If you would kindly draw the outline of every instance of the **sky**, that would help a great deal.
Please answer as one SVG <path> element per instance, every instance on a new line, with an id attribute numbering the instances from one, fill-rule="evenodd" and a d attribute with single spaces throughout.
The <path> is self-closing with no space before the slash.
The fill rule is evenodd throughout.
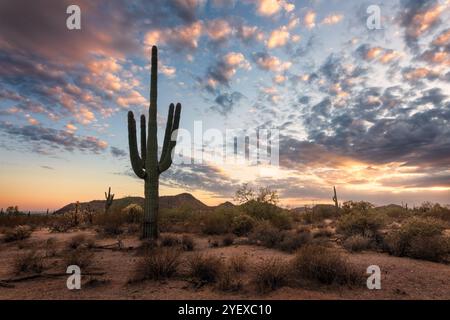
<path id="1" fill-rule="evenodd" d="M 184 163 L 175 164 L 160 176 L 160 195 L 168 195 L 189 192 L 207 204 L 214 205 L 232 199 L 235 191 L 242 183 L 270 187 L 279 191 L 282 206 L 294 207 L 318 203 L 331 203 L 333 185 L 340 200 L 367 200 L 376 204 L 407 203 L 411 206 L 426 201 L 450 204 L 450 2 L 446 0 L 414 1 L 410 0 L 384 1 L 317 0 L 313 1 L 265 0 L 210 0 L 100 1 L 0 0 L 0 207 L 16 205 L 25 210 L 56 209 L 70 202 L 100 199 L 110 185 L 117 198 L 129 195 L 143 195 L 143 181 L 134 176 L 128 155 L 127 112 L 133 111 L 136 118 L 149 110 L 150 48 L 157 44 L 159 55 L 158 129 L 161 146 L 169 103 L 183 104 L 180 128 L 194 136 L 194 127 L 200 123 L 204 134 L 209 128 L 224 134 L 227 129 L 278 129 L 279 165 L 222 162 L 195 154 L 183 154 Z M 81 10 L 81 30 L 67 30 L 67 6 L 77 4 Z M 369 5 L 380 7 L 381 29 L 367 27 Z M 205 154 L 214 151 L 211 140 L 204 139 Z M 175 152 L 191 145 L 183 136 Z"/>

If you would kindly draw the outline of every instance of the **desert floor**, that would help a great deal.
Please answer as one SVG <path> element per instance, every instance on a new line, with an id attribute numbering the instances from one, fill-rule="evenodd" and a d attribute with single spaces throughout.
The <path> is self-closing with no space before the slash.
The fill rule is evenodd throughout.
<path id="1" fill-rule="evenodd" d="M 239 293 L 224 293 L 211 286 L 196 287 L 187 280 L 147 281 L 131 284 L 127 282 L 133 274 L 138 256 L 136 248 L 140 245 L 140 241 L 135 237 L 122 238 L 125 250 L 91 249 L 94 255 L 93 265 L 88 268 L 92 272 L 106 272 L 102 276 L 82 276 L 82 290 L 68 290 L 66 286 L 67 276 L 32 279 L 13 283 L 14 288 L 0 287 L 0 299 L 297 299 L 450 299 L 450 266 L 443 264 L 405 258 L 394 257 L 383 253 L 369 252 L 351 254 L 341 249 L 347 258 L 363 271 L 370 265 L 379 265 L 382 272 L 382 290 L 369 290 L 364 286 L 351 288 L 334 286 L 284 287 L 267 294 L 259 294 L 247 284 Z M 50 233 L 46 228 L 33 232 L 32 237 L 20 243 L 0 243 L 0 280 L 15 278 L 12 272 L 15 257 L 23 253 L 27 247 L 39 248 L 48 238 L 56 238 L 57 248 L 64 249 L 68 241 L 75 235 L 82 233 L 94 238 L 98 246 L 118 243 L 115 238 L 99 238 L 93 230 L 64 233 Z M 291 259 L 292 255 L 275 250 L 251 245 L 235 245 L 224 247 L 210 248 L 208 241 L 211 237 L 196 235 L 194 239 L 196 247 L 195 252 L 202 252 L 219 256 L 225 259 L 234 255 L 247 255 L 249 267 L 265 259 L 271 257 L 279 257 L 283 259 Z M 66 272 L 60 258 L 47 258 L 48 269 L 44 272 L 53 273 Z M 251 268 L 241 275 L 244 282 L 248 281 L 253 271 Z M 182 252 L 183 258 L 194 253 Z"/>

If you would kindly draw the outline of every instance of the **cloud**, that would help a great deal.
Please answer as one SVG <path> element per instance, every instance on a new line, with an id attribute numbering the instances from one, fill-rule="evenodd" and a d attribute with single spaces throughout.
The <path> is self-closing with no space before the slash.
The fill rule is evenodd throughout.
<path id="1" fill-rule="evenodd" d="M 123 150 L 119 148 L 112 146 L 110 147 L 111 153 L 112 155 L 117 158 L 122 158 L 127 156 L 129 154 Z"/>
<path id="2" fill-rule="evenodd" d="M 4 122 L 0 122 L 0 130 L 23 143 L 30 145 L 35 152 L 54 151 L 61 149 L 67 151 L 77 151 L 93 153 L 99 153 L 107 148 L 107 142 L 98 139 L 98 138 L 91 136 L 78 136 L 64 130 L 59 130 L 38 125 L 37 126 L 27 125 L 22 127 Z"/>
<path id="3" fill-rule="evenodd" d="M 303 21 L 304 25 L 309 29 L 311 29 L 315 27 L 316 23 L 316 12 L 309 10 L 305 15 Z"/>
<path id="4" fill-rule="evenodd" d="M 163 175 L 161 177 L 161 184 L 172 187 L 177 186 L 189 190 L 207 190 L 207 191 L 218 195 L 231 197 L 237 189 L 240 182 L 228 176 L 219 168 L 211 164 L 203 163 L 205 164 L 186 165 L 174 167 L 173 169 L 169 170 Z"/>
<path id="5" fill-rule="evenodd" d="M 253 55 L 253 59 L 254 61 L 258 66 L 260 68 L 267 71 L 280 72 L 288 70 L 292 65 L 292 63 L 287 61 L 285 62 L 282 61 L 275 56 L 272 56 L 267 53 L 262 52 L 258 52 Z"/>
<path id="6" fill-rule="evenodd" d="M 145 36 L 144 41 L 147 46 L 159 45 L 160 46 L 167 46 L 171 49 L 175 51 L 182 51 L 186 50 L 191 51 L 197 49 L 198 45 L 199 38 L 201 37 L 203 29 L 203 24 L 199 21 L 195 21 L 188 25 L 179 26 L 161 29 L 155 29 L 148 32 Z"/>
<path id="7" fill-rule="evenodd" d="M 322 20 L 321 24 L 329 25 L 333 25 L 338 23 L 342 21 L 344 17 L 342 14 L 331 14 L 327 16 Z"/>
<path id="8" fill-rule="evenodd" d="M 212 107 L 213 110 L 217 111 L 221 114 L 223 115 L 227 115 L 231 112 L 232 112 L 236 104 L 237 105 L 244 97 L 244 95 L 239 92 L 235 91 L 230 94 L 231 93 L 222 93 L 217 96 L 214 101 L 217 105 Z"/>
<path id="9" fill-rule="evenodd" d="M 208 91 L 213 92 L 220 86 L 228 87 L 231 80 L 236 73 L 238 69 L 243 69 L 250 70 L 250 65 L 243 54 L 239 52 L 230 52 L 220 58 L 213 66 L 209 67 L 206 75 L 204 79 L 199 81 L 204 83 L 204 86 Z"/>
<path id="10" fill-rule="evenodd" d="M 228 39 L 232 32 L 233 31 L 231 26 L 230 25 L 227 20 L 221 19 L 214 19 L 216 20 L 211 20 L 207 22 L 206 27 L 205 29 L 207 34 L 213 41 L 218 42 L 222 42 Z"/>
<path id="11" fill-rule="evenodd" d="M 398 18 L 405 30 L 405 34 L 404 35 L 406 44 L 413 49 L 417 49 L 417 42 L 420 37 L 427 34 L 441 24 L 440 16 L 448 6 L 448 1 L 443 2 L 443 3 L 436 0 L 425 1 L 407 0 L 403 0 L 399 11 Z"/>
<path id="12" fill-rule="evenodd" d="M 267 42 L 267 47 L 270 49 L 285 46 L 288 42 L 290 38 L 290 35 L 287 26 L 283 26 L 279 28 L 272 31 Z"/>
<path id="13" fill-rule="evenodd" d="M 256 4 L 257 9 L 257 13 L 262 16 L 271 16 L 275 14 L 280 12 L 281 10 L 285 10 L 286 12 L 290 12 L 294 10 L 295 9 L 295 5 L 282 0 L 253 0 Z"/>

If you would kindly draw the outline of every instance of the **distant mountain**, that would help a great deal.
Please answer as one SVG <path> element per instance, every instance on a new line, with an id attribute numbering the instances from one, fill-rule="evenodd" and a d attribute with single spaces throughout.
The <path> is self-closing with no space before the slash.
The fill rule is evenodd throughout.
<path id="1" fill-rule="evenodd" d="M 228 209 L 236 207 L 234 204 L 228 201 L 225 202 L 216 206 L 215 207 L 215 208 Z"/>
<path id="2" fill-rule="evenodd" d="M 168 209 L 180 207 L 188 207 L 195 210 L 204 210 L 213 209 L 188 193 L 184 193 L 174 196 L 161 196 L 159 199 L 159 203 L 160 209 Z M 120 210 L 131 204 L 137 204 L 143 207 L 144 205 L 144 198 L 140 197 L 127 197 L 119 199 L 114 199 L 111 210 Z M 104 210 L 105 200 L 95 200 L 88 202 L 79 202 L 79 210 L 85 210 L 89 208 L 95 212 L 101 212 Z M 76 203 L 71 203 L 55 211 L 55 214 L 64 214 L 73 210 L 75 210 Z"/>

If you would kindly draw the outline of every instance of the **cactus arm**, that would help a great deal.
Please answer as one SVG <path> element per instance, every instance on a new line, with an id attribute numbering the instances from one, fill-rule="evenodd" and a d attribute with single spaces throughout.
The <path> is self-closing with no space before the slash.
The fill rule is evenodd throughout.
<path id="1" fill-rule="evenodd" d="M 171 166 L 172 162 L 172 152 L 176 145 L 177 136 L 179 125 L 181 109 L 181 105 L 182 104 L 178 103 L 175 110 L 175 114 L 172 127 L 171 139 L 169 142 L 169 146 L 167 151 L 163 159 L 161 159 L 158 170 L 161 173 L 165 171 Z"/>
<path id="2" fill-rule="evenodd" d="M 132 166 L 134 172 L 139 178 L 143 179 L 146 177 L 146 173 L 143 169 L 141 157 L 140 159 L 139 154 L 137 143 L 136 132 L 136 124 L 133 113 L 129 110 L 128 117 L 128 128 L 129 148 L 130 158 Z"/>
<path id="3" fill-rule="evenodd" d="M 164 139 L 163 146 L 161 154 L 161 160 L 163 160 L 164 159 L 169 148 L 170 141 L 172 133 L 173 121 L 174 105 L 172 102 L 169 107 L 168 115 L 167 120 Z"/>
<path id="4" fill-rule="evenodd" d="M 147 152 L 147 146 L 146 126 L 145 115 L 141 115 L 140 121 L 141 131 L 141 150 L 142 166 L 145 167 L 145 164 Z"/>

